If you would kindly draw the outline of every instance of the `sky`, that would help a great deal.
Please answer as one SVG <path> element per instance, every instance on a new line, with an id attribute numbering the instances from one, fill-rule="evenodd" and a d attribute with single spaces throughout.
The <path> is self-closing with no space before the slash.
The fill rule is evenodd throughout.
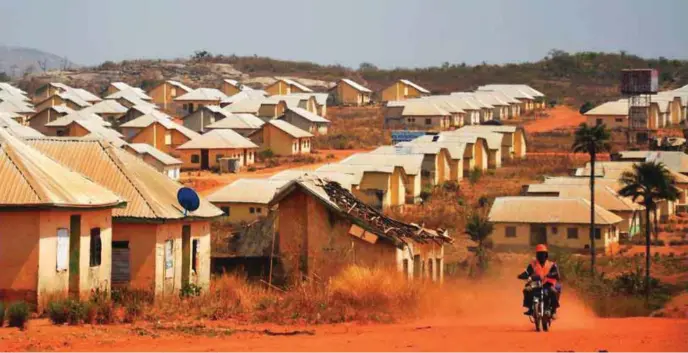
<path id="1" fill-rule="evenodd" d="M 58 0 L 0 0 L 0 45 L 30 47 L 63 56 L 80 65 L 95 65 L 107 60 L 118 61 L 126 59 L 187 57 L 197 50 L 206 50 L 216 54 L 257 55 L 283 59 L 342 65 L 355 68 L 362 62 L 369 62 L 383 68 L 436 66 L 445 62 L 473 64 L 484 62 L 495 64 L 535 61 L 545 57 L 549 50 L 626 52 L 646 57 L 665 57 L 673 59 L 688 59 L 688 36 L 684 25 L 688 7 L 686 0 L 427 0 Z"/>

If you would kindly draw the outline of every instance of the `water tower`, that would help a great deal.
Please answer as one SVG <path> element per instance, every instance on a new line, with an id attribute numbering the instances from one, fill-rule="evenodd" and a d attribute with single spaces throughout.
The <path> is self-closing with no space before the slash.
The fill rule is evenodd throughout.
<path id="1" fill-rule="evenodd" d="M 628 115 L 629 128 L 628 129 L 628 141 L 629 145 L 646 143 L 650 136 L 651 130 L 656 129 L 658 125 L 656 121 L 654 123 L 650 120 L 653 118 L 650 113 L 651 95 L 658 93 L 658 72 L 654 69 L 629 69 L 627 70 L 622 70 L 620 91 L 622 95 L 626 96 L 629 104 Z"/>

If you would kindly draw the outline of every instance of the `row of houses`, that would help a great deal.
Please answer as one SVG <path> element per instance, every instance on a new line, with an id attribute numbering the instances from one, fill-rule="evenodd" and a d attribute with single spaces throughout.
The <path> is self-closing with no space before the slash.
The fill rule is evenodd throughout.
<path id="1" fill-rule="evenodd" d="M 385 126 L 391 129 L 404 130 L 423 130 L 440 131 L 456 129 L 463 126 L 476 125 L 494 120 L 502 121 L 517 118 L 522 114 L 526 114 L 545 108 L 545 98 L 544 94 L 527 85 L 490 85 L 480 86 L 475 92 L 456 92 L 446 95 L 432 95 L 426 90 L 407 80 L 399 80 L 393 90 L 394 94 L 388 94 L 387 98 L 394 98 L 387 101 L 384 110 Z"/>
<path id="2" fill-rule="evenodd" d="M 647 129 L 654 130 L 672 125 L 677 125 L 684 122 L 688 114 L 688 85 L 675 90 L 663 91 L 650 96 L 650 100 L 639 108 L 644 110 L 640 113 L 647 117 Z M 603 124 L 612 129 L 627 129 L 629 126 L 628 116 L 630 107 L 629 98 L 622 98 L 617 100 L 606 102 L 595 107 L 584 113 L 587 119 L 587 124 L 591 126 Z"/>
<path id="3" fill-rule="evenodd" d="M 670 171 L 681 194 L 676 202 L 662 201 L 658 204 L 657 215 L 659 219 L 665 220 L 675 213 L 678 207 L 685 207 L 688 188 L 688 156 L 682 152 L 623 151 L 619 153 L 613 162 L 597 162 L 593 172 L 589 163 L 577 169 L 573 175 L 568 177 L 546 177 L 542 184 L 524 185 L 523 196 L 501 197 L 496 199 L 489 213 L 489 219 L 494 224 L 493 241 L 497 249 L 520 250 L 530 249 L 537 244 L 544 243 L 556 247 L 584 251 L 589 250 L 590 218 L 590 190 L 589 179 L 592 172 L 595 176 L 595 227 L 596 250 L 608 254 L 615 254 L 619 249 L 620 237 L 631 238 L 637 235 L 646 223 L 644 207 L 628 198 L 620 196 L 617 192 L 624 186 L 618 181 L 623 172 L 630 171 L 635 163 L 646 161 L 663 162 Z"/>

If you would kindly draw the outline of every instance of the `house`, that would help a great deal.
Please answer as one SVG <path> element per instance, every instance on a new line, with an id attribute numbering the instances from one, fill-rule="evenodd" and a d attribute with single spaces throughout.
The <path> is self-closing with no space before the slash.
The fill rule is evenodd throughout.
<path id="1" fill-rule="evenodd" d="M 416 130 L 425 130 L 440 131 L 448 129 L 452 126 L 452 115 L 448 112 L 432 102 L 428 100 L 411 100 L 403 103 L 400 113 L 398 117 L 385 115 L 385 125 L 389 128 Z"/>
<path id="2" fill-rule="evenodd" d="M 274 95 L 263 99 L 256 115 L 267 120 L 282 116 L 288 108 L 301 108 L 315 114 L 318 114 L 318 104 L 314 95 L 310 94 L 293 94 L 291 95 Z"/>
<path id="3" fill-rule="evenodd" d="M 313 91 L 309 88 L 293 79 L 281 77 L 275 77 L 276 81 L 263 89 L 271 96 L 274 95 L 287 95 L 295 93 L 312 93 Z"/>
<path id="4" fill-rule="evenodd" d="M 172 105 L 176 97 L 186 94 L 192 91 L 193 89 L 177 81 L 167 80 L 152 88 L 146 94 L 151 97 L 151 101 L 166 110 L 168 109 L 172 109 Z"/>
<path id="5" fill-rule="evenodd" d="M 49 128 L 45 126 L 46 124 L 54 121 L 57 119 L 69 114 L 73 113 L 74 111 L 66 106 L 62 105 L 58 105 L 56 106 L 49 106 L 30 117 L 28 121 L 28 125 L 32 128 L 44 134 L 48 134 L 50 130 Z"/>
<path id="6" fill-rule="evenodd" d="M 177 105 L 177 112 L 181 117 L 192 113 L 204 106 L 212 105 L 219 106 L 221 101 L 222 101 L 228 97 L 220 90 L 213 88 L 199 88 L 179 96 L 173 100 Z M 178 108 L 180 104 L 182 108 Z"/>
<path id="7" fill-rule="evenodd" d="M 629 198 L 620 196 L 613 188 L 607 185 L 595 185 L 595 204 L 619 216 L 622 220 L 618 227 L 621 234 L 632 237 L 640 231 L 643 223 L 644 207 L 634 202 Z M 529 185 L 526 192 L 526 196 L 550 196 L 568 198 L 582 198 L 588 200 L 590 199 L 590 189 L 589 185 L 578 185 L 556 184 L 551 183 L 547 184 L 533 184 Z"/>
<path id="8" fill-rule="evenodd" d="M 464 175 L 464 160 L 469 160 L 474 159 L 472 145 L 462 142 L 439 139 L 432 141 L 432 139 L 417 139 L 407 142 L 401 142 L 393 146 L 383 146 L 374 151 L 377 153 L 382 149 L 392 150 L 398 154 L 416 153 L 424 155 L 424 163 L 425 177 L 429 179 L 426 183 L 427 185 L 440 184 L 446 181 L 460 181 Z"/>
<path id="9" fill-rule="evenodd" d="M 153 112 L 140 116 L 135 119 L 120 125 L 120 129 L 126 140 L 131 143 L 145 143 L 168 154 L 178 157 L 176 148 L 196 138 L 201 137 L 198 133 L 172 121 L 171 119 L 157 115 Z"/>
<path id="10" fill-rule="evenodd" d="M 575 198 L 528 196 L 517 197 L 500 197 L 496 198 L 489 213 L 488 217 L 494 228 L 491 237 L 496 249 L 532 251 L 533 247 L 538 244 L 546 244 L 551 248 L 560 248 L 576 250 L 589 250 L 590 201 L 582 198 Z M 619 228 L 622 218 L 596 204 L 595 207 L 595 220 L 596 224 L 595 235 L 596 240 L 595 244 L 596 250 L 609 255 L 617 253 L 619 249 Z"/>
<path id="11" fill-rule="evenodd" d="M 233 96 L 243 91 L 250 91 L 254 90 L 250 87 L 242 84 L 239 81 L 230 79 L 224 79 L 221 86 L 221 91 L 228 97 Z"/>
<path id="12" fill-rule="evenodd" d="M 106 100 L 115 100 L 119 103 L 127 108 L 131 108 L 135 106 L 143 106 L 155 108 L 157 109 L 157 107 L 146 94 L 142 91 L 130 89 L 116 92 L 110 95 L 106 96 Z"/>
<path id="13" fill-rule="evenodd" d="M 629 105 L 628 100 L 623 99 L 621 100 L 613 101 L 604 103 L 585 112 L 586 122 L 589 126 L 601 125 L 602 124 L 611 129 L 625 129 L 629 127 L 628 115 L 629 109 Z M 649 127 L 656 128 L 656 122 L 654 123 L 648 123 Z"/>
<path id="14" fill-rule="evenodd" d="M 252 114 L 258 116 L 262 105 L 266 101 L 265 97 L 259 96 L 261 97 L 256 97 L 244 99 L 225 106 L 223 109 L 231 113 L 241 113 Z M 274 112 L 268 117 L 272 118 L 277 116 Z"/>
<path id="15" fill-rule="evenodd" d="M 117 147 L 123 147 L 126 143 L 122 138 L 123 136 L 118 132 L 103 125 L 101 121 L 90 119 L 73 119 L 66 122 L 55 129 L 56 134 L 49 134 L 53 136 L 88 137 L 99 138 L 104 140 L 112 144 Z M 50 127 L 55 128 L 55 125 Z"/>
<path id="16" fill-rule="evenodd" d="M 367 105 L 371 102 L 372 92 L 371 90 L 352 80 L 344 78 L 338 81 L 336 85 L 330 90 L 336 105 L 359 106 Z"/>
<path id="17" fill-rule="evenodd" d="M 496 107 L 486 102 L 489 100 L 485 97 L 480 96 L 472 92 L 456 92 L 451 94 L 451 96 L 460 97 L 469 102 L 473 105 L 479 108 L 479 123 L 483 123 L 487 121 L 493 120 L 493 115 L 496 109 L 499 114 L 500 110 L 499 107 Z"/>
<path id="18" fill-rule="evenodd" d="M 485 170 L 489 168 L 488 145 L 485 138 L 473 135 L 456 135 L 451 132 L 443 132 L 439 134 L 430 134 L 418 137 L 410 142 L 416 144 L 426 143 L 427 144 L 443 144 L 448 147 L 454 161 L 463 149 L 462 168 L 462 172 L 464 176 L 469 175 L 474 169 Z M 452 147 L 458 150 L 452 151 Z"/>
<path id="19" fill-rule="evenodd" d="M 115 126 L 119 127 L 123 124 L 133 120 L 143 115 L 151 114 L 155 117 L 160 119 L 165 118 L 172 119 L 172 117 L 165 113 L 159 111 L 155 105 L 141 101 L 140 104 L 129 107 L 126 113 L 118 119 Z"/>
<path id="20" fill-rule="evenodd" d="M 243 136 L 229 129 L 216 129 L 200 135 L 177 147 L 177 151 L 182 162 L 182 169 L 197 170 L 207 170 L 220 168 L 221 159 L 234 159 L 238 161 L 238 167 L 249 166 L 255 162 L 255 156 L 258 146 Z"/>
<path id="21" fill-rule="evenodd" d="M 91 104 L 94 104 L 101 101 L 101 98 L 86 90 L 79 88 L 74 88 L 62 83 L 52 82 L 44 85 L 39 88 L 35 93 L 33 98 L 36 103 L 41 102 L 45 100 L 58 93 L 66 93 L 70 95 L 76 96 L 78 98 Z"/>
<path id="22" fill-rule="evenodd" d="M 327 93 L 293 93 L 288 96 L 300 97 L 303 100 L 308 100 L 312 98 L 315 109 L 316 110 L 306 109 L 320 116 L 325 117 L 327 116 L 327 103 L 329 96 Z"/>
<path id="23" fill-rule="evenodd" d="M 110 126 L 110 124 L 104 121 L 100 116 L 90 113 L 83 113 L 79 111 L 74 111 L 45 124 L 45 135 L 52 136 L 73 136 L 78 137 L 87 134 L 74 126 L 72 123 L 77 120 L 82 121 L 90 121 L 103 126 Z"/>
<path id="24" fill-rule="evenodd" d="M 10 113 L 16 116 L 20 123 L 25 124 L 32 115 L 36 112 L 34 108 L 28 103 L 22 100 L 16 100 L 0 99 L 0 112 L 5 113 Z"/>
<path id="25" fill-rule="evenodd" d="M 237 102 L 248 99 L 254 99 L 261 100 L 267 96 L 267 92 L 260 90 L 250 89 L 252 90 L 245 90 L 228 97 L 221 101 L 221 106 L 224 107 L 229 106 Z"/>
<path id="26" fill-rule="evenodd" d="M 286 184 L 289 180 L 245 179 L 239 179 L 209 195 L 208 200 L 216 206 L 221 209 L 226 220 L 232 224 L 249 223 L 259 218 L 267 215 L 270 210 L 269 205 L 278 189 L 282 186 Z"/>
<path id="27" fill-rule="evenodd" d="M 310 278 L 317 274 L 318 278 L 325 279 L 335 275 L 348 265 L 371 267 L 383 266 L 397 270 L 410 278 L 426 278 L 430 280 L 442 282 L 444 263 L 444 245 L 452 241 L 445 230 L 429 230 L 416 225 L 408 224 L 391 219 L 356 197 L 337 183 L 314 177 L 305 177 L 287 183 L 275 196 L 272 204 L 278 205 L 278 255 L 287 277 L 294 279 Z"/>
<path id="28" fill-rule="evenodd" d="M 43 136 L 43 134 L 32 128 L 21 124 L 16 120 L 21 120 L 21 117 L 13 113 L 0 112 L 0 129 L 3 129 L 11 134 L 16 137 L 22 138 L 31 137 L 36 137 Z"/>
<path id="29" fill-rule="evenodd" d="M 4 302 L 23 300 L 43 308 L 49 298 L 71 294 L 87 299 L 93 290 L 109 291 L 111 280 L 111 248 L 113 208 L 123 206 L 126 202 L 116 194 L 36 150 L 0 128 L 0 173 L 3 179 L 0 188 L 0 265 L 3 269 L 0 274 L 0 299 Z"/>
<path id="30" fill-rule="evenodd" d="M 423 186 L 431 185 L 434 174 L 430 174 L 422 154 L 394 154 L 382 149 L 378 149 L 369 153 L 357 153 L 342 160 L 339 164 L 344 165 L 361 167 L 363 172 L 373 172 L 378 173 L 377 180 L 373 180 L 368 174 L 361 175 L 360 179 L 367 179 L 357 183 L 360 190 L 369 190 L 377 192 L 382 198 L 382 207 L 416 203 L 420 202 L 420 197 Z M 369 200 L 373 193 L 369 192 L 367 197 L 359 196 L 365 200 Z M 380 167 L 394 167 L 390 170 L 378 169 Z M 373 205 L 379 203 L 375 198 Z M 431 167 L 434 173 L 434 163 Z M 387 187 L 382 183 L 387 182 Z M 330 168 L 329 171 L 337 171 Z"/>
<path id="31" fill-rule="evenodd" d="M 406 79 L 402 79 L 397 81 L 390 86 L 384 89 L 381 93 L 381 99 L 383 102 L 403 100 L 413 98 L 417 98 L 430 95 L 430 91 Z"/>
<path id="32" fill-rule="evenodd" d="M 88 107 L 92 104 L 84 100 L 70 92 L 65 92 L 63 93 L 56 93 L 44 100 L 36 104 L 35 109 L 37 111 L 41 111 L 48 107 L 60 105 L 64 105 L 68 107 L 73 110 L 79 110 Z"/>
<path id="33" fill-rule="evenodd" d="M 194 131 L 201 133 L 205 132 L 207 130 L 207 126 L 224 119 L 233 113 L 223 110 L 219 105 L 208 105 L 201 107 L 192 113 L 186 115 L 183 119 L 184 126 Z"/>
<path id="34" fill-rule="evenodd" d="M 264 123 L 264 121 L 252 114 L 244 113 L 230 113 L 225 110 L 226 115 L 224 119 L 218 120 L 206 127 L 210 130 L 215 129 L 230 129 L 244 136 L 247 136 L 259 129 Z"/>
<path id="35" fill-rule="evenodd" d="M 477 91 L 475 92 L 454 92 L 450 94 L 454 96 L 464 97 L 477 103 L 481 108 L 481 121 L 483 122 L 493 120 L 509 120 L 509 111 L 510 103 L 500 97 L 492 91 Z"/>
<path id="36" fill-rule="evenodd" d="M 502 147 L 503 135 L 495 132 L 485 131 L 472 131 L 461 129 L 443 133 L 446 135 L 456 136 L 460 138 L 465 137 L 471 137 L 482 138 L 486 141 L 487 151 L 487 169 L 496 169 L 501 167 L 503 158 Z"/>
<path id="37" fill-rule="evenodd" d="M 185 212 L 177 202 L 177 192 L 183 186 L 159 172 L 131 153 L 96 139 L 72 138 L 39 138 L 27 140 L 28 144 L 69 168 L 82 174 L 94 182 L 107 188 L 128 201 L 126 207 L 115 209 L 112 213 L 112 286 L 149 291 L 158 295 L 178 295 L 183 285 L 192 283 L 206 290 L 210 280 L 210 221 L 221 215 L 221 211 L 201 197 L 200 206 L 196 211 Z"/>
<path id="38" fill-rule="evenodd" d="M 428 144 L 421 144 L 401 143 L 394 146 L 382 146 L 366 154 L 356 154 L 340 162 L 346 164 L 353 160 L 363 161 L 370 160 L 377 164 L 378 163 L 405 166 L 404 170 L 410 183 L 406 185 L 407 191 L 418 193 L 414 196 L 420 196 L 420 189 L 424 187 L 429 187 L 441 184 L 450 179 L 450 164 L 451 158 L 447 148 L 438 145 Z M 414 180 L 416 176 L 420 176 L 419 180 Z M 379 157 L 373 157 L 369 155 L 379 155 Z M 417 185 L 409 184 L 411 183 L 417 183 Z"/>
<path id="39" fill-rule="evenodd" d="M 103 100 L 81 110 L 83 112 L 91 113 L 96 114 L 100 116 L 106 121 L 114 125 L 118 123 L 119 119 L 128 111 L 128 108 L 119 103 L 118 101 L 114 100 L 106 99 L 108 100 Z"/>
<path id="40" fill-rule="evenodd" d="M 410 194 L 416 190 L 410 191 L 406 189 L 406 185 L 413 185 L 419 181 L 409 182 L 409 181 L 402 166 L 365 164 L 346 164 L 338 163 L 336 164 L 327 164 L 315 169 L 319 173 L 339 173 L 351 175 L 353 182 L 351 190 L 354 195 L 368 204 L 378 209 L 386 209 L 390 207 L 398 206 L 408 203 L 414 203 L 418 199 L 415 197 L 411 198 Z M 413 180 L 420 180 L 417 177 Z"/>
<path id="41" fill-rule="evenodd" d="M 477 132 L 490 132 L 502 134 L 503 136 L 501 145 L 502 157 L 503 160 L 510 160 L 516 158 L 526 158 L 527 144 L 525 130 L 521 127 L 510 125 L 474 125 L 472 126 L 466 126 L 458 130 L 460 131 Z"/>
<path id="42" fill-rule="evenodd" d="M 274 154 L 280 156 L 288 156 L 293 155 L 306 154 L 311 152 L 311 142 L 313 135 L 283 120 L 270 120 L 263 125 L 257 130 L 247 137 L 256 144 L 260 146 L 260 151 L 270 150 Z"/>
<path id="43" fill-rule="evenodd" d="M 622 151 L 618 153 L 618 160 L 621 161 L 646 162 L 660 162 L 673 171 L 686 175 L 688 175 L 688 154 L 680 151 Z"/>
<path id="44" fill-rule="evenodd" d="M 123 148 L 137 156 L 161 173 L 166 175 L 173 180 L 179 180 L 182 161 L 173 157 L 158 149 L 157 149 L 150 145 L 145 143 L 131 143 L 123 146 Z"/>
<path id="45" fill-rule="evenodd" d="M 152 99 L 144 90 L 138 87 L 134 87 L 123 82 L 111 82 L 106 91 L 106 99 L 117 99 L 123 96 L 135 96 L 140 100 L 147 101 L 151 101 Z"/>
<path id="46" fill-rule="evenodd" d="M 499 91 L 521 102 L 521 106 L 520 108 L 521 112 L 526 113 L 530 112 L 536 109 L 540 110 L 545 108 L 546 103 L 545 100 L 545 95 L 541 92 L 534 89 L 528 85 L 520 84 L 490 84 L 488 85 L 480 86 L 477 91 Z"/>
<path id="47" fill-rule="evenodd" d="M 303 130 L 315 135 L 325 135 L 327 134 L 330 121 L 318 115 L 301 108 L 296 107 L 288 108 L 283 115 L 279 118 Z"/>

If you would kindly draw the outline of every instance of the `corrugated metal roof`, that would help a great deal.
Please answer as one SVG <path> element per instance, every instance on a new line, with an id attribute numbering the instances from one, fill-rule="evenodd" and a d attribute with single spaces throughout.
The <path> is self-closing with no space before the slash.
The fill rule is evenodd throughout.
<path id="1" fill-rule="evenodd" d="M 23 103 L 18 101 L 10 100 L 5 100 L 0 102 L 0 112 L 21 113 L 34 113 L 35 111 L 31 105 Z"/>
<path id="2" fill-rule="evenodd" d="M 399 80 L 399 81 L 414 88 L 422 93 L 428 94 L 432 93 L 430 91 L 414 83 L 409 80 L 405 79 L 404 79 Z"/>
<path id="3" fill-rule="evenodd" d="M 511 125 L 468 125 L 459 129 L 459 131 L 480 132 L 486 132 L 507 133 L 514 133 L 518 130 L 523 130 L 523 128 Z"/>
<path id="4" fill-rule="evenodd" d="M 20 138 L 31 137 L 35 137 L 44 136 L 40 132 L 28 126 L 25 126 L 19 123 L 15 119 L 20 116 L 13 113 L 8 113 L 0 112 L 0 128 L 4 129 L 13 135 Z"/>
<path id="5" fill-rule="evenodd" d="M 514 196 L 510 197 L 496 197 L 488 217 L 491 222 L 500 223 L 528 223 L 551 224 L 590 224 L 590 202 L 582 198 L 572 198 L 529 196 Z M 596 224 L 607 225 L 619 224 L 623 219 L 598 205 L 595 205 L 595 216 Z"/>
<path id="6" fill-rule="evenodd" d="M 73 111 L 73 112 L 58 118 L 51 122 L 45 124 L 46 127 L 63 127 L 67 126 L 73 122 L 77 120 L 83 120 L 92 121 L 104 126 L 110 126 L 111 124 L 103 120 L 100 116 L 93 113 L 86 112 L 80 111 Z"/>
<path id="7" fill-rule="evenodd" d="M 644 207 L 634 202 L 629 198 L 620 196 L 612 187 L 605 185 L 595 185 L 595 200 L 596 204 L 610 211 L 634 211 L 644 209 Z M 590 186 L 585 184 L 575 185 L 549 184 L 532 184 L 528 186 L 528 196 L 536 196 L 544 193 L 548 194 L 557 193 L 558 197 L 569 198 L 583 198 L 589 201 L 590 193 Z"/>
<path id="8" fill-rule="evenodd" d="M 82 108 L 88 107 L 92 105 L 92 104 L 82 98 L 74 92 L 74 89 L 70 89 L 70 90 L 62 92 L 59 92 L 55 94 L 57 96 L 64 100 L 68 100 Z M 49 100 L 52 98 L 50 97 L 43 101 Z"/>
<path id="9" fill-rule="evenodd" d="M 542 97 L 546 96 L 543 93 L 532 88 L 531 86 L 523 84 L 490 84 L 488 85 L 481 86 L 477 89 L 482 91 L 487 90 L 497 90 L 502 91 L 508 94 L 511 93 L 517 94 L 520 93 L 527 95 L 523 98 Z"/>
<path id="10" fill-rule="evenodd" d="M 430 101 L 422 100 L 413 100 L 415 101 L 410 101 L 405 104 L 402 112 L 402 116 L 447 116 L 451 114 L 445 110 L 440 108 L 435 104 Z"/>
<path id="11" fill-rule="evenodd" d="M 353 88 L 361 92 L 372 93 L 372 91 L 371 90 L 356 82 L 350 79 L 344 78 L 342 78 L 341 81 L 342 81 L 349 85 Z"/>
<path id="12" fill-rule="evenodd" d="M 30 102 L 31 100 L 30 98 L 22 94 L 16 93 L 9 91 L 0 90 L 0 100 L 8 100 L 21 101 Z"/>
<path id="13" fill-rule="evenodd" d="M 359 185 L 365 173 L 377 173 L 392 174 L 396 167 L 392 165 L 352 164 L 347 164 L 337 163 L 335 164 L 326 164 L 316 169 L 316 172 L 337 172 L 351 175 L 353 185 Z"/>
<path id="14" fill-rule="evenodd" d="M 275 127 L 291 136 L 295 138 L 301 138 L 312 137 L 312 134 L 297 127 L 285 121 L 273 119 L 266 123 Z"/>
<path id="15" fill-rule="evenodd" d="M 107 99 L 99 102 L 89 107 L 87 107 L 81 110 L 82 111 L 98 114 L 123 114 L 127 112 L 128 108 L 122 105 L 116 100 Z"/>
<path id="16" fill-rule="evenodd" d="M 139 88 L 129 86 L 129 88 L 122 89 L 105 97 L 105 99 L 118 99 L 123 98 L 128 100 L 133 103 L 140 101 L 149 101 L 153 99 L 144 92 L 144 91 Z"/>
<path id="17" fill-rule="evenodd" d="M 166 153 L 148 144 L 144 143 L 131 143 L 127 145 L 129 147 L 137 153 L 141 155 L 149 155 L 154 158 L 161 163 L 168 166 L 181 165 L 182 161 L 178 159 L 173 157 Z"/>
<path id="18" fill-rule="evenodd" d="M 167 80 L 166 82 L 171 85 L 181 89 L 185 91 L 185 92 L 189 92 L 193 90 L 193 89 L 187 86 L 180 82 L 171 80 Z"/>
<path id="19" fill-rule="evenodd" d="M 162 116 L 152 111 L 149 113 L 138 117 L 124 124 L 120 125 L 120 128 L 137 128 L 141 129 L 149 126 L 154 123 L 158 123 L 168 130 L 175 130 L 187 137 L 187 138 L 192 139 L 199 137 L 201 135 L 188 128 L 173 121 L 166 114 Z"/>
<path id="20" fill-rule="evenodd" d="M 329 124 L 331 122 L 330 121 L 318 115 L 304 109 L 296 107 L 292 107 L 294 108 L 289 108 L 287 109 L 291 111 L 305 119 L 311 122 L 318 123 L 325 123 Z"/>
<path id="21" fill-rule="evenodd" d="M 496 105 L 502 105 L 493 98 L 489 96 L 483 95 L 473 92 L 455 92 L 450 95 L 453 96 L 462 97 L 469 101 L 480 108 L 485 108 L 492 109 L 495 107 L 487 101 L 495 102 Z"/>
<path id="22" fill-rule="evenodd" d="M 344 189 L 351 190 L 353 185 L 357 185 L 360 181 L 360 178 L 356 179 L 354 175 L 351 174 L 333 171 L 315 171 L 305 170 L 289 169 L 275 174 L 268 179 L 275 180 L 289 181 L 297 179 L 301 177 L 315 176 L 325 180 L 334 181 L 340 184 Z"/>
<path id="23" fill-rule="evenodd" d="M 184 219 L 184 211 L 177 201 L 176 195 L 182 185 L 172 180 L 132 154 L 101 140 L 94 139 L 46 137 L 45 138 L 27 139 L 27 143 L 66 166 L 86 176 L 95 182 L 111 190 L 127 200 L 127 207 L 113 210 L 114 217 L 153 219 Z M 204 218 L 215 217 L 221 215 L 221 211 L 201 197 L 201 205 L 197 211 L 189 212 L 188 216 Z"/>
<path id="24" fill-rule="evenodd" d="M 0 186 L 0 207 L 29 206 L 76 207 L 111 207 L 121 205 L 124 201 L 120 196 L 62 165 L 13 136 L 4 129 L 0 129 Z"/>
<path id="25" fill-rule="evenodd" d="M 179 150 L 190 149 L 223 149 L 246 148 L 259 148 L 254 143 L 243 136 L 230 129 L 214 129 L 204 134 L 194 138 L 178 147 Z"/>
<path id="26" fill-rule="evenodd" d="M 584 115 L 589 115 L 612 116 L 627 116 L 629 111 L 629 106 L 627 100 L 623 99 L 604 103 L 586 112 Z"/>
<path id="27" fill-rule="evenodd" d="M 288 180 L 252 179 L 239 179 L 234 182 L 222 188 L 208 196 L 208 200 L 213 203 L 249 203 L 268 204 L 273 198 L 278 189 L 287 183 Z"/>
<path id="28" fill-rule="evenodd" d="M 620 154 L 622 159 L 629 158 L 637 159 L 641 158 L 648 162 L 661 162 L 668 168 L 680 173 L 688 173 L 688 154 L 678 151 L 623 151 L 618 153 Z"/>
<path id="29" fill-rule="evenodd" d="M 245 90 L 226 98 L 221 101 L 222 104 L 234 104 L 237 102 L 248 99 L 255 99 L 260 100 L 268 95 L 266 91 L 260 90 L 255 90 Z"/>
<path id="30" fill-rule="evenodd" d="M 84 89 L 80 88 L 73 88 L 70 92 L 82 99 L 88 102 L 100 102 L 102 99 L 94 94 Z"/>
<path id="31" fill-rule="evenodd" d="M 621 161 L 598 161 L 595 165 L 595 176 L 610 179 L 616 179 L 618 180 L 625 171 L 632 171 L 633 167 L 637 162 Z M 667 166 L 667 168 L 677 183 L 688 183 L 688 176 L 684 175 L 677 171 Z M 575 173 L 576 176 L 583 177 L 589 177 L 591 173 L 590 163 L 589 162 L 582 168 L 578 168 Z"/>
<path id="32" fill-rule="evenodd" d="M 222 101 L 228 97 L 221 91 L 215 88 L 198 88 L 175 98 L 174 101 Z"/>
<path id="33" fill-rule="evenodd" d="M 23 95 L 27 95 L 27 92 L 24 91 L 6 82 L 0 82 L 0 90 L 3 91 L 7 91 L 14 94 Z"/>
<path id="34" fill-rule="evenodd" d="M 235 113 L 244 113 L 257 114 L 259 111 L 261 106 L 265 100 L 264 98 L 252 98 L 248 99 L 243 99 L 233 103 L 228 106 L 224 107 L 224 109 L 230 112 Z"/>
<path id="35" fill-rule="evenodd" d="M 449 131 L 440 133 L 443 135 L 462 137 L 474 137 L 483 138 L 486 140 L 488 149 L 495 150 L 501 149 L 503 143 L 504 135 L 496 132 L 482 131 L 470 131 L 459 129 L 460 130 Z"/>
<path id="36" fill-rule="evenodd" d="M 317 93 L 314 92 L 310 93 L 292 93 L 286 96 L 288 97 L 292 96 L 299 97 L 303 99 L 308 99 L 312 96 L 315 100 L 316 104 L 321 105 L 326 105 L 329 95 L 328 93 Z"/>
<path id="37" fill-rule="evenodd" d="M 420 175 L 422 169 L 423 155 L 415 153 L 405 154 L 374 153 L 374 151 L 370 153 L 360 153 L 354 154 L 341 161 L 340 164 L 349 165 L 367 165 L 384 166 L 401 167 L 407 175 Z"/>
<path id="38" fill-rule="evenodd" d="M 264 121 L 252 114 L 244 113 L 232 113 L 225 111 L 227 113 L 225 118 L 218 120 L 212 124 L 207 126 L 208 129 L 259 129 L 264 123 Z"/>

